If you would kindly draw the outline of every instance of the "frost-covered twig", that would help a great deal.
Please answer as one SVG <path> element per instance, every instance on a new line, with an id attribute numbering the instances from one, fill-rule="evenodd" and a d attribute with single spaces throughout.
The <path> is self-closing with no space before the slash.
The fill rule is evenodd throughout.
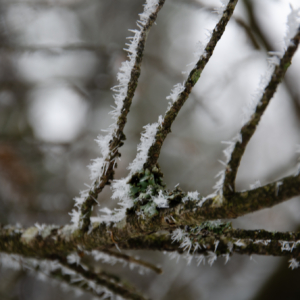
<path id="1" fill-rule="evenodd" d="M 0 264 L 8 268 L 24 270 L 35 275 L 37 279 L 44 280 L 48 278 L 52 278 L 56 280 L 55 282 L 60 283 L 63 288 L 73 288 L 74 291 L 78 296 L 84 292 L 90 293 L 95 297 L 101 299 L 115 299 L 115 295 L 119 296 L 123 299 L 138 299 L 143 300 L 145 298 L 123 286 L 116 276 L 112 276 L 104 272 L 96 273 L 88 270 L 77 263 L 70 263 L 59 257 L 54 257 L 50 259 L 39 260 L 41 259 L 28 258 L 20 255 L 8 255 L 4 253 L 0 253 Z"/>
<path id="2" fill-rule="evenodd" d="M 230 0 L 227 5 L 223 12 L 220 20 L 217 24 L 213 31 L 210 39 L 204 50 L 204 52 L 190 73 L 184 85 L 176 85 L 172 92 L 170 99 L 173 100 L 167 112 L 166 113 L 161 126 L 159 126 L 158 130 L 155 137 L 155 142 L 150 148 L 148 152 L 148 158 L 143 168 L 153 169 L 151 168 L 157 163 L 162 145 L 164 141 L 167 136 L 171 131 L 171 126 L 181 108 L 191 93 L 192 89 L 199 79 L 203 70 L 211 57 L 216 46 L 218 42 L 222 36 L 229 21 L 232 15 L 238 0 Z"/>
<path id="3" fill-rule="evenodd" d="M 101 260 L 101 261 L 113 264 L 118 261 L 119 262 L 132 265 L 141 266 L 141 267 L 149 269 L 159 274 L 163 273 L 162 272 L 162 269 L 150 263 L 145 261 L 123 253 L 111 251 L 112 250 L 107 250 L 95 251 L 95 250 L 91 252 L 96 260 Z"/>
<path id="4" fill-rule="evenodd" d="M 298 30 L 294 31 L 294 36 L 288 45 L 282 58 L 278 61 L 278 58 L 273 57 L 270 68 L 271 74 L 263 78 L 261 88 L 258 92 L 258 102 L 254 112 L 246 123 L 242 128 L 240 134 L 240 139 L 236 141 L 226 169 L 223 190 L 224 195 L 227 197 L 235 191 L 235 181 L 239 165 L 247 145 L 254 133 L 259 123 L 261 118 L 274 94 L 279 84 L 283 78 L 288 68 L 291 64 L 292 58 L 298 47 L 300 39 L 300 29 L 298 23 Z"/>
<path id="5" fill-rule="evenodd" d="M 155 21 L 158 13 L 166 0 L 146 0 L 143 13 L 140 16 L 140 20 L 137 24 L 140 30 L 132 30 L 134 36 L 130 38 L 131 42 L 126 50 L 129 52 L 127 61 L 123 63 L 117 76 L 119 83 L 113 90 L 115 93 L 114 97 L 116 106 L 111 114 L 115 122 L 109 127 L 107 135 L 98 137 L 97 142 L 101 150 L 102 157 L 95 159 L 90 166 L 92 183 L 91 188 L 84 192 L 75 200 L 78 210 L 73 210 L 71 214 L 74 226 L 78 227 L 84 232 L 88 230 L 90 225 L 90 219 L 92 208 L 97 202 L 97 196 L 103 189 L 113 178 L 116 161 L 120 156 L 118 149 L 122 146 L 126 137 L 123 131 L 125 126 L 132 101 L 137 85 L 147 36 L 151 27 Z"/>
<path id="6" fill-rule="evenodd" d="M 300 257 L 300 232 L 271 232 L 263 230 L 252 230 L 234 229 L 224 223 L 219 222 L 212 225 L 211 227 L 204 225 L 202 230 L 192 233 L 188 233 L 183 229 L 176 229 L 177 232 L 180 231 L 184 233 L 179 235 L 175 232 L 173 235 L 167 234 L 154 234 L 150 236 L 142 237 L 125 242 L 119 245 L 124 249 L 144 249 L 145 245 L 149 250 L 166 251 L 171 252 L 175 251 L 182 254 L 189 250 L 182 247 L 182 242 L 188 238 L 191 240 L 192 245 L 189 254 L 193 255 L 197 258 L 198 255 L 209 255 L 214 259 L 218 256 L 232 255 L 234 253 L 250 255 L 254 254 L 272 256 Z"/>
<path id="7" fill-rule="evenodd" d="M 73 271 L 83 279 L 81 280 L 86 280 L 89 287 L 93 290 L 97 291 L 99 289 L 101 292 L 101 287 L 106 289 L 116 295 L 120 296 L 124 299 L 137 300 L 145 300 L 145 298 L 137 292 L 127 288 L 118 280 L 116 276 L 111 276 L 104 272 L 98 273 L 94 272 L 87 268 L 86 268 L 79 264 L 75 263 L 68 263 L 63 258 L 58 261 L 64 266 L 69 269 Z"/>

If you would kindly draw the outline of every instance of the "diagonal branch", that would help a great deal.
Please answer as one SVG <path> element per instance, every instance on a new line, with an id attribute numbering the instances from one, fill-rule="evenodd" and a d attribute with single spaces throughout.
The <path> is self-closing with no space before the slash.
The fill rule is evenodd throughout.
<path id="1" fill-rule="evenodd" d="M 85 268 L 79 264 L 75 263 L 70 263 L 66 262 L 64 258 L 59 258 L 59 262 L 64 266 L 69 269 L 75 272 L 79 275 L 89 283 L 93 290 L 97 291 L 97 285 L 104 287 L 110 291 L 114 294 L 118 295 L 125 299 L 136 300 L 145 300 L 145 298 L 137 292 L 127 288 L 121 282 L 117 282 L 115 278 L 105 273 L 97 273 Z"/>
<path id="2" fill-rule="evenodd" d="M 220 20 L 217 24 L 212 33 L 210 40 L 206 46 L 204 53 L 200 58 L 196 65 L 190 73 L 185 83 L 182 91 L 178 95 L 176 100 L 167 112 L 161 124 L 158 128 L 155 138 L 155 140 L 148 152 L 148 158 L 144 166 L 145 170 L 147 168 L 151 170 L 156 164 L 159 157 L 161 148 L 163 143 L 167 136 L 171 131 L 171 126 L 185 102 L 188 98 L 194 86 L 200 78 L 201 74 L 212 55 L 215 48 L 219 40 L 220 40 L 231 17 L 238 0 L 230 0 L 225 9 Z"/>
<path id="3" fill-rule="evenodd" d="M 122 64 L 121 71 L 118 75 L 119 85 L 113 89 L 116 93 L 114 97 L 115 98 L 116 108 L 112 113 L 113 117 L 116 121 L 114 125 L 110 127 L 109 132 L 106 137 L 98 137 L 98 142 L 103 154 L 103 158 L 96 159 L 90 167 L 92 172 L 91 179 L 94 181 L 90 190 L 86 191 L 76 204 L 79 208 L 80 212 L 80 217 L 73 210 L 74 223 L 78 223 L 79 227 L 84 232 L 88 230 L 90 225 L 90 218 L 93 205 L 95 205 L 98 195 L 103 189 L 113 179 L 114 169 L 116 166 L 116 160 L 120 155 L 118 150 L 123 144 L 123 142 L 126 138 L 123 131 L 127 120 L 127 118 L 140 74 L 141 65 L 147 36 L 151 27 L 155 21 L 158 13 L 166 0 L 158 0 L 156 4 L 146 2 L 145 9 L 141 15 L 141 20 L 138 24 L 140 31 L 135 30 L 133 40 L 128 49 L 130 60 Z"/>
<path id="4" fill-rule="evenodd" d="M 106 249 L 102 249 L 100 253 L 102 252 L 117 259 L 121 260 L 124 262 L 126 262 L 141 266 L 142 267 L 149 269 L 157 273 L 158 274 L 162 274 L 162 269 L 146 261 L 139 259 L 135 258 L 132 256 L 124 254 L 120 252 L 117 252 Z"/>
<path id="5" fill-rule="evenodd" d="M 226 168 L 223 190 L 225 197 L 235 192 L 235 181 L 237 173 L 241 160 L 246 148 L 258 125 L 262 116 L 266 109 L 270 101 L 274 95 L 279 84 L 283 78 L 288 68 L 291 64 L 291 60 L 297 49 L 300 41 L 300 27 L 289 45 L 279 63 L 275 68 L 268 84 L 265 88 L 262 96 L 257 105 L 254 113 L 251 117 L 249 121 L 242 127 L 239 140 L 235 143 L 234 148 L 232 152 L 231 157 Z"/>

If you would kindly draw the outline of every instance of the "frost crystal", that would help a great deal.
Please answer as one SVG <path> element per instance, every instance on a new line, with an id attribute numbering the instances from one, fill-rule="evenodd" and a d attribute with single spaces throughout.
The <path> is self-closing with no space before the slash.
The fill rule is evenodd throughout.
<path id="1" fill-rule="evenodd" d="M 68 263 L 71 264 L 76 263 L 76 265 L 79 265 L 81 260 L 80 256 L 76 253 L 74 253 L 69 255 L 68 254 L 67 259 Z"/>
<path id="2" fill-rule="evenodd" d="M 263 94 L 265 88 L 269 82 L 273 73 L 275 66 L 279 64 L 280 59 L 282 56 L 285 49 L 287 49 L 292 39 L 295 35 L 299 27 L 300 23 L 300 19 L 299 15 L 300 11 L 300 8 L 295 10 L 291 6 L 291 12 L 288 17 L 287 24 L 287 30 L 284 41 L 284 46 L 282 51 L 276 52 L 269 52 L 268 67 L 265 75 L 261 77 L 259 87 L 256 93 L 252 98 L 252 99 L 243 112 L 244 116 L 242 124 L 244 125 L 250 120 L 254 113 L 257 106 Z"/>
<path id="3" fill-rule="evenodd" d="M 182 249 L 186 251 L 189 253 L 193 244 L 192 243 L 191 239 L 187 236 L 186 235 L 183 239 L 182 244 L 181 242 L 180 248 L 184 248 Z"/>
<path id="4" fill-rule="evenodd" d="M 290 264 L 289 266 L 293 271 L 294 269 L 299 267 L 299 263 L 296 259 L 292 258 L 293 259 L 289 260 Z"/>
<path id="5" fill-rule="evenodd" d="M 288 48 L 289 44 L 290 44 L 291 40 L 295 35 L 299 27 L 300 21 L 299 12 L 300 14 L 300 8 L 296 9 L 295 9 L 291 6 L 290 5 L 291 11 L 289 15 L 288 14 L 287 23 L 287 29 L 284 41 L 284 44 L 285 48 Z"/>
<path id="6" fill-rule="evenodd" d="M 225 263 L 223 264 L 227 264 L 227 263 L 230 259 L 230 255 L 231 254 L 227 253 L 223 255 L 225 258 Z"/>
<path id="7" fill-rule="evenodd" d="M 151 14 L 154 13 L 159 4 L 159 0 L 146 0 L 143 13 L 139 14 L 140 20 L 136 23 L 140 30 L 130 30 L 134 35 L 129 38 L 130 43 L 126 44 L 128 48 L 124 50 L 128 51 L 128 61 L 123 62 L 117 75 L 118 85 L 112 88 L 115 93 L 114 95 L 115 105 L 114 109 L 110 113 L 114 122 L 107 130 L 107 134 L 104 136 L 101 135 L 97 137 L 96 141 L 99 145 L 101 157 L 92 160 L 92 162 L 88 167 L 90 170 L 90 178 L 92 181 L 92 186 L 94 186 L 95 182 L 100 179 L 105 172 L 110 159 L 110 151 L 109 146 L 110 142 L 117 131 L 118 125 L 117 126 L 118 119 L 122 112 L 123 103 L 127 96 L 128 87 L 131 77 L 131 72 L 135 64 L 137 54 L 138 44 L 144 27 L 147 23 Z M 78 215 L 74 209 L 70 215 L 72 216 L 71 221 L 73 224 L 74 229 L 77 228 L 80 216 L 80 212 Z M 75 205 L 78 209 L 79 212 L 82 205 L 88 195 L 89 194 L 75 198 Z M 145 154 L 141 148 L 139 155 L 131 168 L 139 167 Z M 121 205 L 124 209 L 124 201 L 122 201 Z M 149 133 L 148 129 L 147 127 L 145 135 Z M 113 149 L 113 151 L 117 151 L 117 149 Z M 128 207 L 128 202 L 125 207 Z M 118 211 L 120 216 L 122 214 Z"/>
<path id="8" fill-rule="evenodd" d="M 177 83 L 179 84 L 174 85 L 173 89 L 171 90 L 171 94 L 165 98 L 168 100 L 172 100 L 172 104 L 176 101 L 180 94 L 184 91 L 185 87 L 181 83 Z"/>
<path id="9" fill-rule="evenodd" d="M 256 107 L 260 105 L 260 101 L 263 95 L 265 89 L 270 81 L 275 68 L 279 63 L 282 56 L 282 52 L 269 52 L 269 57 L 267 61 L 268 63 L 267 69 L 264 76 L 261 76 L 259 86 L 255 94 L 253 95 L 251 100 L 246 106 L 243 110 L 243 114 L 242 127 L 246 124 L 252 119 L 256 109 Z"/>
<path id="10" fill-rule="evenodd" d="M 276 181 L 275 194 L 277 197 L 278 195 L 278 194 L 280 187 L 283 183 L 282 181 L 278 181 L 277 183 Z"/>
<path id="11" fill-rule="evenodd" d="M 168 202 L 168 201 L 164 196 L 162 190 L 160 190 L 158 196 L 152 197 L 152 199 L 157 206 L 157 207 L 161 208 L 165 208 L 169 207 Z"/>
<path id="12" fill-rule="evenodd" d="M 228 2 L 228 0 L 220 0 L 221 4 L 220 7 L 214 8 L 214 12 L 218 14 L 218 15 L 222 15 L 225 7 L 227 6 Z"/>
<path id="13" fill-rule="evenodd" d="M 202 253 L 202 255 L 197 256 L 197 266 L 199 266 L 203 261 L 203 265 L 205 265 L 205 257 Z"/>
<path id="14" fill-rule="evenodd" d="M 208 254 L 208 263 L 211 267 L 212 265 L 217 259 L 217 255 L 213 252 L 209 251 Z"/>
<path id="15" fill-rule="evenodd" d="M 235 245 L 239 247 L 246 247 L 246 244 L 245 243 L 240 241 L 240 238 L 238 241 L 234 242 Z"/>
<path id="16" fill-rule="evenodd" d="M 157 131 L 157 127 L 161 125 L 162 117 L 159 117 L 159 121 L 158 123 L 150 124 L 152 125 L 149 124 L 145 126 L 144 127 L 145 130 L 141 137 L 141 142 L 138 146 L 138 153 L 136 157 L 133 162 L 129 165 L 128 169 L 132 172 L 129 173 L 133 174 L 142 169 L 144 164 L 146 161 L 148 157 L 148 151 L 149 149 L 152 145 L 155 140 L 155 136 Z"/>
<path id="17" fill-rule="evenodd" d="M 292 252 L 295 247 L 300 243 L 300 241 L 293 242 L 292 240 L 292 242 L 286 241 L 280 241 L 278 242 L 282 245 L 281 250 L 282 251 L 288 251 Z"/>
<path id="18" fill-rule="evenodd" d="M 197 200 L 195 201 L 199 200 L 199 192 L 197 191 L 193 192 L 189 192 L 188 191 L 187 196 L 186 196 L 181 200 L 184 202 L 188 201 L 189 200 Z"/>
<path id="19" fill-rule="evenodd" d="M 173 242 L 177 241 L 177 242 L 181 241 L 185 236 L 186 234 L 187 233 L 183 231 L 183 230 L 179 228 L 175 230 L 172 233 L 172 234 L 171 238 Z"/>
<path id="20" fill-rule="evenodd" d="M 250 190 L 251 190 L 261 187 L 261 184 L 259 180 L 256 180 L 254 184 L 250 184 Z"/>
<path id="21" fill-rule="evenodd" d="M 262 245 L 266 246 L 272 241 L 270 240 L 256 240 L 255 239 L 254 244 L 264 244 Z"/>

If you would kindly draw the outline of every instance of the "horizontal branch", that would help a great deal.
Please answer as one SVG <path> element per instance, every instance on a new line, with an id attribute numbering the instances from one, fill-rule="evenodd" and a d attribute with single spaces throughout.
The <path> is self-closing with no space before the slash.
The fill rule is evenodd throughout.
<path id="1" fill-rule="evenodd" d="M 280 60 L 279 64 L 275 66 L 273 73 L 268 84 L 265 88 L 263 93 L 256 107 L 256 109 L 250 120 L 243 126 L 240 132 L 240 139 L 235 143 L 234 148 L 232 152 L 231 157 L 226 168 L 225 176 L 223 188 L 223 193 L 225 196 L 234 193 L 235 189 L 235 181 L 237 173 L 242 157 L 249 142 L 251 138 L 255 132 L 258 125 L 262 116 L 275 93 L 279 84 L 283 78 L 288 68 L 291 64 L 291 61 L 298 47 L 300 40 L 300 27 L 296 34 L 290 43 L 283 56 Z"/>
<path id="2" fill-rule="evenodd" d="M 48 226 L 44 225 L 25 229 L 11 226 L 2 227 L 0 230 L 0 252 L 14 253 L 29 256 L 33 256 L 43 258 L 51 257 L 53 255 L 62 255 L 66 256 L 77 250 L 78 245 L 89 251 L 95 249 L 109 249 L 125 242 L 133 238 L 143 237 L 152 233 L 164 230 L 173 230 L 183 225 L 196 226 L 206 221 L 211 220 L 234 218 L 265 208 L 271 207 L 294 197 L 300 195 L 300 175 L 295 176 L 290 176 L 253 190 L 236 193 L 221 203 L 217 195 L 210 198 L 197 200 L 181 200 L 186 197 L 186 194 L 177 190 L 169 193 L 170 199 L 168 200 L 169 208 L 159 208 L 155 204 L 150 202 L 147 210 L 142 210 L 146 207 L 139 203 L 127 211 L 126 217 L 119 222 L 107 224 L 103 223 L 93 223 L 93 228 L 90 233 L 82 233 L 80 229 L 74 230 L 74 226 L 69 225 L 61 226 Z"/>
<path id="3" fill-rule="evenodd" d="M 212 250 L 217 256 L 236 253 L 249 255 L 253 254 L 271 256 L 283 256 L 300 258 L 300 232 L 270 232 L 263 230 L 251 230 L 235 229 L 228 227 L 224 223 L 216 224 L 207 222 L 208 226 L 203 228 L 196 234 L 190 234 L 192 244 L 190 251 L 191 254 L 206 254 Z M 152 235 L 129 240 L 119 245 L 121 249 L 150 250 L 158 251 L 177 252 L 181 254 L 187 253 L 182 245 L 183 240 L 175 241 L 169 233 L 159 233 Z M 190 233 L 193 229 L 189 229 Z"/>
<path id="4" fill-rule="evenodd" d="M 155 140 L 148 152 L 148 159 L 144 165 L 144 169 L 148 168 L 151 170 L 156 164 L 159 157 L 161 148 L 163 143 L 167 136 L 171 131 L 171 127 L 180 110 L 188 98 L 194 86 L 199 79 L 204 69 L 212 55 L 217 44 L 219 40 L 220 40 L 231 17 L 238 0 L 230 0 L 226 7 L 220 20 L 217 24 L 212 33 L 210 40 L 206 46 L 204 54 L 200 58 L 196 65 L 190 73 L 184 85 L 183 91 L 178 95 L 178 97 L 171 107 L 167 112 L 164 118 L 161 126 L 159 127 L 155 137 Z"/>

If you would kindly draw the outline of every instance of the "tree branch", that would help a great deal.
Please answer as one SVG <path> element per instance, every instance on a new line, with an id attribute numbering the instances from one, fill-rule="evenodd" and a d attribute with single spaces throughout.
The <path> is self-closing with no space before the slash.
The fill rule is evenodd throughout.
<path id="1" fill-rule="evenodd" d="M 117 107 L 113 113 L 114 117 L 117 119 L 116 125 L 112 133 L 107 135 L 108 139 L 99 137 L 99 146 L 103 142 L 109 145 L 108 153 L 104 153 L 104 157 L 101 161 L 95 160 L 95 165 L 91 167 L 96 169 L 95 171 L 97 174 L 92 187 L 85 196 L 83 202 L 79 204 L 80 212 L 79 226 L 82 230 L 84 232 L 88 231 L 90 224 L 90 218 L 93 205 L 95 205 L 98 195 L 109 182 L 113 179 L 114 171 L 113 169 L 116 167 L 116 160 L 120 155 L 118 150 L 123 144 L 123 142 L 126 138 L 123 131 L 127 120 L 127 118 L 140 74 L 141 65 L 147 36 L 151 27 L 155 21 L 158 13 L 166 0 L 160 0 L 157 5 L 155 10 L 148 17 L 147 21 L 140 26 L 141 30 L 140 32 L 134 31 L 138 36 L 138 40 L 133 42 L 137 44 L 136 49 L 131 49 L 129 46 L 130 58 L 130 62 L 127 61 L 123 66 L 123 73 L 119 73 L 118 77 L 120 85 L 114 88 L 117 93 L 115 97 Z M 130 71 L 130 78 L 124 87 L 122 82 L 126 81 L 127 72 L 131 62 L 133 63 L 132 69 Z M 99 161 L 103 165 L 98 165 Z M 101 172 L 99 176 L 99 171 Z"/>
<path id="2" fill-rule="evenodd" d="M 253 190 L 236 193 L 224 202 L 220 204 L 218 196 L 200 200 L 188 200 L 182 201 L 186 194 L 177 190 L 175 193 L 170 192 L 169 208 L 159 208 L 153 205 L 151 210 L 143 211 L 143 205 L 138 203 L 131 209 L 127 211 L 127 215 L 124 219 L 117 223 L 112 223 L 108 225 L 104 223 L 93 223 L 93 230 L 89 233 L 82 234 L 80 229 L 74 230 L 74 226 L 66 225 L 61 227 L 57 226 L 47 226 L 31 227 L 26 229 L 10 226 L 0 228 L 0 251 L 44 258 L 54 255 L 67 255 L 77 250 L 78 245 L 89 251 L 95 249 L 108 249 L 121 244 L 130 239 L 141 237 L 164 230 L 173 230 L 183 225 L 195 226 L 209 220 L 235 218 L 265 208 L 270 207 L 296 196 L 300 195 L 300 175 L 286 177 L 278 181 Z M 143 212 L 143 217 L 137 214 Z"/>
<path id="3" fill-rule="evenodd" d="M 230 0 L 227 6 L 224 11 L 222 16 L 220 20 L 217 24 L 212 33 L 210 40 L 206 46 L 204 54 L 200 58 L 196 65 L 190 73 L 184 85 L 183 91 L 181 91 L 176 100 L 167 112 L 164 118 L 161 127 L 160 125 L 156 134 L 154 143 L 153 143 L 148 152 L 148 159 L 144 165 L 144 169 L 148 168 L 151 170 L 156 164 L 159 157 L 161 148 L 164 141 L 167 136 L 171 131 L 171 126 L 178 114 L 181 108 L 189 96 L 194 86 L 200 78 L 201 74 L 213 53 L 214 50 L 218 42 L 222 36 L 229 21 L 232 15 L 238 0 Z"/>
<path id="4" fill-rule="evenodd" d="M 297 49 L 299 44 L 300 38 L 300 27 L 295 35 L 280 61 L 278 65 L 276 65 L 272 75 L 268 84 L 265 88 L 263 94 L 256 107 L 256 109 L 250 120 L 242 127 L 239 140 L 235 143 L 234 148 L 232 152 L 231 157 L 226 168 L 224 183 L 223 188 L 223 193 L 225 197 L 235 192 L 235 181 L 239 165 L 247 145 L 254 133 L 259 123 L 262 116 L 265 111 L 279 84 L 283 78 L 288 68 L 291 64 L 291 60 Z"/>

